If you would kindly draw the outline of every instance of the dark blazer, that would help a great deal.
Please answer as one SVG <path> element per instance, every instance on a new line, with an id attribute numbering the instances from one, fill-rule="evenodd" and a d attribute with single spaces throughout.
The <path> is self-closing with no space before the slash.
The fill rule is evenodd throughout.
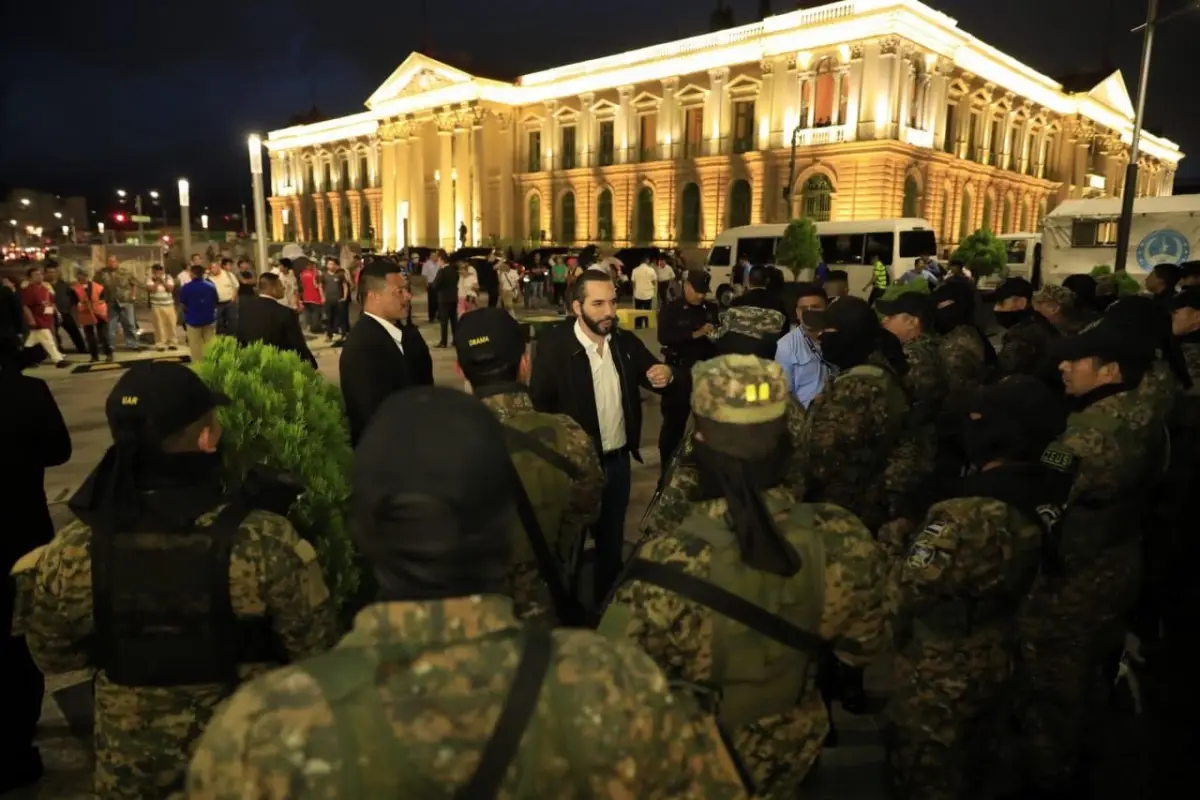
<path id="1" fill-rule="evenodd" d="M 602 453 L 598 416 L 589 359 L 574 330 L 577 321 L 570 319 L 549 329 L 538 338 L 530 384 L 530 392 L 535 408 L 541 412 L 566 414 L 579 423 L 592 439 L 598 453 Z M 620 379 L 627 447 L 635 459 L 641 460 L 639 450 L 642 424 L 641 387 L 653 390 L 645 374 L 653 366 L 660 363 L 633 332 L 617 328 L 608 343 L 617 357 L 616 362 Z"/>
<path id="2" fill-rule="evenodd" d="M 363 314 L 348 335 L 339 359 L 340 383 L 350 427 L 351 443 L 356 444 L 379 406 L 392 393 L 411 387 L 433 385 L 433 367 L 431 353 L 415 325 L 401 325 L 403 353 L 385 328 L 370 316 Z"/>
<path id="3" fill-rule="evenodd" d="M 441 267 L 436 275 L 432 285 L 434 292 L 440 303 L 456 303 L 458 296 L 458 285 L 459 277 L 457 267 L 448 264 Z"/>
<path id="4" fill-rule="evenodd" d="M 272 298 L 261 296 L 244 296 L 239 299 L 236 332 L 237 341 L 242 345 L 258 342 L 273 346 L 282 351 L 291 351 L 316 368 L 318 363 L 308 347 L 300 326 L 298 316 L 294 311 L 282 305 Z"/>
<path id="5" fill-rule="evenodd" d="M 16 423 L 8 426 L 4 434 L 5 455 L 0 460 L 0 500 L 5 510 L 5 534 L 0 537 L 0 568 L 5 576 L 19 558 L 53 538 L 54 530 L 45 495 L 44 480 L 46 468 L 61 465 L 70 459 L 72 449 L 69 431 L 50 389 L 44 381 L 23 375 L 10 361 L 0 368 L 0 395 L 7 421 Z M 8 629 L 0 622 L 0 633 Z"/>

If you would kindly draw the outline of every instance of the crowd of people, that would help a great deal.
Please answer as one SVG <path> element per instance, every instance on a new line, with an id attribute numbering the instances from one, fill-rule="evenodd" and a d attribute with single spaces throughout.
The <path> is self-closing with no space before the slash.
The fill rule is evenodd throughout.
<path id="1" fill-rule="evenodd" d="M 760 266 L 728 310 L 710 305 L 708 274 L 694 269 L 659 313 L 662 360 L 617 321 L 617 285 L 607 269 L 580 269 L 562 290 L 571 316 L 541 335 L 531 360 L 525 328 L 507 310 L 479 303 L 485 281 L 434 253 L 431 292 L 469 392 L 434 386 L 430 351 L 411 320 L 410 270 L 382 258 L 320 288 L 327 321 L 354 295 L 364 313 L 345 337 L 339 372 L 355 459 L 350 513 L 355 544 L 379 591 L 344 632 L 316 552 L 281 514 L 220 485 L 221 406 L 229 403 L 182 364 L 150 363 L 123 374 L 105 405 L 114 444 L 69 504 L 77 519 L 55 535 L 35 509 L 12 570 L 17 595 L 6 661 L 21 667 L 26 696 L 41 695 L 39 670 L 96 669 L 96 790 L 103 797 L 694 797 L 799 797 L 824 748 L 838 746 L 830 704 L 858 714 L 876 710 L 862 685 L 866 665 L 891 664 L 886 745 L 893 789 L 902 798 L 1084 798 L 1089 734 L 1106 724 L 1118 671 L 1173 648 L 1194 648 L 1199 606 L 1192 586 L 1188 494 L 1200 463 L 1200 294 L 1194 266 L 1155 268 L 1144 296 L 1109 296 L 1088 279 L 1040 288 L 1009 278 L 987 300 L 1001 329 L 994 341 L 979 327 L 981 296 L 960 270 L 946 274 L 932 293 L 901 285 L 862 301 L 835 270 L 784 295 Z M 662 396 L 661 477 L 632 555 L 625 548 L 633 460 L 642 460 L 643 390 Z M 19 758 L 9 784 L 39 775 L 31 706 L 5 724 Z M 284 267 L 259 281 L 260 299 L 283 324 L 299 326 Z M 30 404 L 54 400 L 21 375 L 12 336 L 0 379 L 22 383 Z M 198 264 L 191 277 L 215 307 L 223 301 Z M 66 459 L 59 447 L 35 448 L 45 468 Z M 1182 702 L 1153 713 L 1190 714 Z"/>

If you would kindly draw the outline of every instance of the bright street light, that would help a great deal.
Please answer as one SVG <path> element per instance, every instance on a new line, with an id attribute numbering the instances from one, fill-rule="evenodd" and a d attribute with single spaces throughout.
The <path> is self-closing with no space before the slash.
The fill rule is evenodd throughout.
<path id="1" fill-rule="evenodd" d="M 10 225 L 15 228 L 16 227 L 18 223 L 16 219 L 10 219 Z"/>
<path id="2" fill-rule="evenodd" d="M 116 192 L 119 197 L 123 199 L 127 196 L 127 192 L 126 191 L 122 189 L 118 189 Z"/>
<path id="3" fill-rule="evenodd" d="M 22 206 L 26 207 L 30 206 L 31 202 L 29 198 L 21 198 L 20 202 Z"/>
<path id="4" fill-rule="evenodd" d="M 62 212 L 58 211 L 54 212 L 54 217 L 57 219 L 62 219 Z"/>
<path id="5" fill-rule="evenodd" d="M 159 199 L 159 192 L 156 190 L 150 190 L 148 194 L 151 198 L 155 200 Z"/>
<path id="6" fill-rule="evenodd" d="M 209 226 L 209 216 L 206 214 L 201 214 L 201 220 L 202 228 L 207 230 Z"/>

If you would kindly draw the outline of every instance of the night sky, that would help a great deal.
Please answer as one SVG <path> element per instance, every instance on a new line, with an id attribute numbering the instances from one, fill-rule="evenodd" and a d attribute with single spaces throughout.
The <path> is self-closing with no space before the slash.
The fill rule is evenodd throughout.
<path id="1" fill-rule="evenodd" d="M 363 100 L 422 42 L 418 0 L 147 0 L 35 2 L 10 13 L 0 64 L 0 188 L 23 187 L 109 199 L 116 188 L 171 191 L 180 175 L 191 178 L 193 205 L 234 205 L 249 197 L 244 135 L 279 127 L 314 105 L 330 117 L 363 110 Z M 443 0 L 430 2 L 429 40 L 435 53 L 484 75 L 503 77 L 704 32 L 716 0 Z M 1107 45 L 1135 96 L 1141 36 L 1128 31 L 1145 19 L 1146 0 L 1110 0 L 1076 0 L 929 0 L 930 5 L 956 18 L 962 28 L 1050 76 L 1098 69 Z M 1200 178 L 1200 93 L 1197 89 L 1199 11 L 1159 29 L 1150 84 L 1148 127 L 1178 142 L 1191 155 L 1181 163 L 1181 177 Z M 731 0 L 738 25 L 753 20 L 759 0 Z M 1191 0 L 1161 0 L 1165 12 Z M 790 0 L 773 0 L 776 12 L 794 7 Z"/>

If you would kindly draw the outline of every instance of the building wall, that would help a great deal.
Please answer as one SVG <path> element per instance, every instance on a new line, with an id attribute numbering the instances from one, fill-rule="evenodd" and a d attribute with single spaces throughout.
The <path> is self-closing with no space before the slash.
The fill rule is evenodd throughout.
<path id="1" fill-rule="evenodd" d="M 469 242 L 650 242 L 664 246 L 705 246 L 728 224 L 784 221 L 797 214 L 843 221 L 916 215 L 927 219 L 947 247 L 985 224 L 998 233 L 1037 229 L 1044 214 L 1064 199 L 1120 193 L 1129 149 L 1115 132 L 1079 115 L 1063 117 L 897 35 L 868 40 L 512 107 L 487 101 L 439 108 L 382 121 L 376 135 L 272 154 L 272 202 L 276 238 L 369 239 L 387 251 L 411 244 L 457 247 L 459 222 L 467 221 Z M 1170 194 L 1174 178 L 1173 165 L 1144 155 L 1137 195 Z M 564 229 L 566 196 L 574 202 L 574 237 Z M 280 213 L 285 206 L 304 223 L 285 229 Z M 827 208 L 812 189 L 824 180 L 830 189 Z M 600 200 L 608 191 L 612 214 L 600 214 Z M 459 182 L 444 188 L 447 167 Z M 783 198 L 791 177 L 791 201 Z M 638 202 L 647 190 L 653 203 Z"/>

